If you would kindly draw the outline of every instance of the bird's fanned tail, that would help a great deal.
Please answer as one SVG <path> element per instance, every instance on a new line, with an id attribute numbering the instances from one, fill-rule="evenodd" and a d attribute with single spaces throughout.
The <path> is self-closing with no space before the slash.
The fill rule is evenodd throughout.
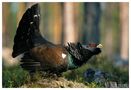
<path id="1" fill-rule="evenodd" d="M 19 55 L 22 54 L 23 54 L 23 57 L 21 58 L 21 62 L 20 66 L 24 69 L 30 71 L 28 72 L 33 72 L 37 70 L 41 70 L 40 62 L 37 61 L 30 56 L 29 50 L 36 46 L 49 42 L 47 41 L 41 36 L 39 28 L 40 16 L 40 8 L 39 4 L 36 4 L 34 5 L 30 8 L 27 9 L 19 23 L 16 34 L 14 40 L 14 44 L 13 48 L 12 57 L 14 58 Z"/>
<path id="2" fill-rule="evenodd" d="M 16 34 L 14 39 L 14 43 L 12 56 L 15 57 L 27 51 L 28 51 L 35 46 L 37 46 L 44 43 L 45 43 L 49 42 L 43 38 L 40 33 L 39 27 L 40 17 L 40 8 L 39 4 L 36 4 L 34 5 L 30 8 L 27 9 L 19 23 Z"/>

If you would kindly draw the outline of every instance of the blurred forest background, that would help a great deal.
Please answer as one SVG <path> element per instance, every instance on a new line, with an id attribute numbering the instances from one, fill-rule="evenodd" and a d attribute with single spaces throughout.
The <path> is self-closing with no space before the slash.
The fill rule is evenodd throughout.
<path id="1" fill-rule="evenodd" d="M 41 13 L 41 21 L 40 28 L 41 32 L 45 38 L 52 42 L 56 44 L 65 44 L 68 42 L 80 42 L 87 45 L 89 43 L 101 43 L 103 46 L 102 53 L 102 57 L 106 57 L 103 62 L 108 60 L 112 62 L 115 66 L 120 66 L 120 69 L 126 68 L 127 70 L 127 76 L 128 76 L 129 46 L 128 47 L 129 41 L 129 10 L 129 3 L 116 3 L 118 2 L 108 3 L 104 2 L 98 3 L 86 2 L 72 3 L 66 2 L 68 3 L 49 3 L 45 2 L 47 3 L 40 3 Z M 4 2 L 3 4 L 2 2 L 2 16 L 3 28 L 2 37 L 3 51 L 2 49 L 3 56 L 2 54 L 3 62 L 3 74 L 4 72 L 4 66 L 8 66 L 13 65 L 18 61 L 14 60 L 11 56 L 13 44 L 14 35 L 15 35 L 17 27 L 22 16 L 26 10 L 28 8 L 35 3 L 8 3 Z M 128 77 L 126 77 L 126 78 L 128 82 Z M 107 67 L 105 66 L 105 68 L 109 68 Z M 6 81 L 5 78 L 4 81 Z"/>

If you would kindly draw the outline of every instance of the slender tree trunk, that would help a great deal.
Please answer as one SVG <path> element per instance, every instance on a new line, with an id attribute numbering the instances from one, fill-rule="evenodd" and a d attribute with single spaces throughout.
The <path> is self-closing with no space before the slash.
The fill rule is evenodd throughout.
<path id="1" fill-rule="evenodd" d="M 59 3 L 55 3 L 54 6 L 54 15 L 53 24 L 54 38 L 53 39 L 55 40 L 53 40 L 55 44 L 60 44 L 61 42 L 61 27 L 62 29 L 61 25 L 62 27 L 61 22 L 61 16 L 62 18 L 61 13 L 61 7 Z"/>
<path id="2" fill-rule="evenodd" d="M 121 26 L 120 24 L 121 28 L 121 47 L 120 54 L 122 59 L 127 60 L 128 60 L 128 51 L 129 53 L 128 49 L 129 51 L 129 46 L 127 45 L 129 45 L 128 41 L 129 43 L 128 37 L 129 39 L 128 33 L 129 35 L 129 3 L 120 3 L 120 22 Z"/>
<path id="3" fill-rule="evenodd" d="M 113 23 L 112 25 L 113 19 L 113 11 L 114 7 L 112 3 L 106 3 L 105 11 L 104 16 L 104 21 L 105 25 L 104 28 L 105 26 L 104 35 L 105 33 L 104 37 L 105 35 L 104 42 L 105 53 L 109 58 L 114 54 L 113 45 Z"/>
<path id="4" fill-rule="evenodd" d="M 64 3 L 64 43 L 67 44 L 67 42 L 75 42 L 75 29 L 74 26 L 75 28 L 74 20 L 74 16 L 73 7 L 73 3 Z"/>
<path id="5" fill-rule="evenodd" d="M 83 31 L 84 29 L 83 34 L 83 43 L 85 44 L 93 42 L 95 43 L 99 43 L 100 39 L 99 41 L 100 38 L 98 37 L 100 37 L 99 32 L 99 24 L 101 11 L 100 8 L 100 3 L 90 3 L 86 2 L 88 3 L 84 3 L 84 18 Z"/>
<path id="6" fill-rule="evenodd" d="M 5 47 L 7 46 L 8 37 L 9 35 L 8 36 L 7 26 L 7 22 L 8 24 L 7 20 L 8 22 L 9 12 L 9 4 L 7 3 L 2 3 L 2 23 L 3 21 L 2 26 L 3 26 L 2 31 L 2 39 L 3 43 L 2 41 L 2 46 Z"/>

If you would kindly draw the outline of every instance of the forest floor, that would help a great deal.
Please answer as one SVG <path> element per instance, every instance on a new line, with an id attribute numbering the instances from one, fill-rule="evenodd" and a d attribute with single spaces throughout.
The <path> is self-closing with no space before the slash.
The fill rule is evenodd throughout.
<path id="1" fill-rule="evenodd" d="M 88 87 L 84 84 L 79 82 L 68 80 L 65 78 L 61 76 L 62 77 L 59 77 L 55 75 L 51 75 L 44 73 L 46 74 L 42 74 L 42 76 L 39 74 L 35 74 L 32 78 L 34 79 L 30 80 L 33 82 L 29 82 L 19 87 L 26 88 L 38 88 L 36 87 L 41 88 L 84 88 Z"/>
<path id="2" fill-rule="evenodd" d="M 16 87 L 23 88 L 50 88 L 48 87 L 53 88 L 101 88 L 105 87 L 108 88 L 112 87 L 117 88 L 117 87 L 124 88 L 128 88 L 129 86 L 129 78 L 128 65 L 124 66 L 122 66 L 116 67 L 111 60 L 107 60 L 107 58 L 102 56 L 103 57 L 101 57 L 97 56 L 99 57 L 94 57 L 86 64 L 79 68 L 74 70 L 70 70 L 66 72 L 63 73 L 62 76 L 59 77 L 55 75 L 50 75 L 46 73 L 40 74 L 42 73 L 37 73 L 32 77 L 30 76 L 28 72 L 24 70 L 19 66 L 18 65 L 11 67 L 4 67 L 4 65 L 3 63 L 2 77 L 3 75 L 2 80 L 3 88 L 12 88 Z M 90 68 L 96 70 L 98 70 L 104 72 L 108 74 L 108 77 L 103 80 L 101 80 L 101 77 L 96 79 L 90 80 L 92 81 L 86 80 L 88 79 L 84 77 L 84 73 Z"/>

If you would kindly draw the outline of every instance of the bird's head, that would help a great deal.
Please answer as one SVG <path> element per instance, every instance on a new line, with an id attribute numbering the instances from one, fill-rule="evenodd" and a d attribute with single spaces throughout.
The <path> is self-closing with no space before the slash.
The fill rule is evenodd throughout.
<path id="1" fill-rule="evenodd" d="M 77 47 L 82 57 L 82 61 L 86 61 L 85 62 L 89 60 L 93 55 L 97 55 L 102 52 L 101 51 L 101 50 L 103 46 L 100 44 L 91 43 L 87 45 L 82 45 L 81 43 L 77 43 Z"/>
<path id="2" fill-rule="evenodd" d="M 87 45 L 82 45 L 82 44 L 78 42 L 77 44 L 72 43 L 68 43 L 67 50 L 71 55 L 74 59 L 74 63 L 79 66 L 83 65 L 83 63 L 86 63 L 93 55 L 97 55 L 97 54 L 101 53 L 101 48 L 104 47 L 100 44 L 96 44 L 92 43 Z"/>
<path id="3" fill-rule="evenodd" d="M 102 52 L 101 51 L 101 50 L 103 46 L 101 45 L 103 44 L 99 44 L 91 43 L 87 45 L 82 45 L 81 43 L 77 43 L 77 46 L 81 53 L 82 51 L 82 54 L 86 54 L 88 52 L 93 53 L 91 54 L 96 55 Z"/>
<path id="4" fill-rule="evenodd" d="M 103 46 L 101 45 L 103 44 L 98 44 L 90 43 L 92 44 L 88 44 L 85 48 L 86 50 L 86 48 L 91 51 L 94 55 L 98 55 L 97 54 L 101 53 L 101 50 Z"/>

